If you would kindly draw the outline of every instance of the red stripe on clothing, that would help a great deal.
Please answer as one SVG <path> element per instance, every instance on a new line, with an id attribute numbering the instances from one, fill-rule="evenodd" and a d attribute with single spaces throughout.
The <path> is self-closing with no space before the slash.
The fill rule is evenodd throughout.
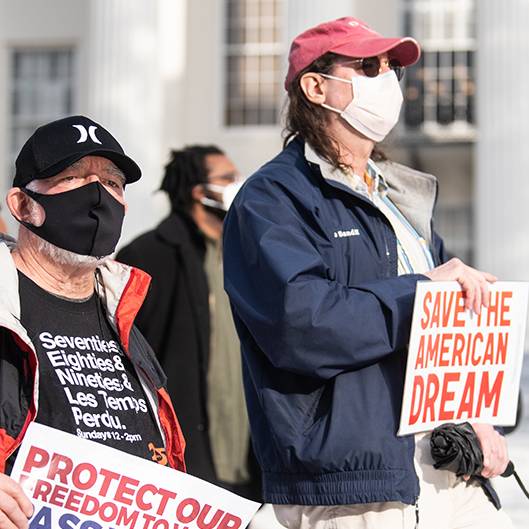
<path id="1" fill-rule="evenodd" d="M 151 279 L 148 274 L 136 268 L 131 268 L 130 276 L 122 295 L 116 311 L 116 323 L 123 348 L 128 352 L 130 332 L 136 316 L 146 296 Z"/>
<path id="2" fill-rule="evenodd" d="M 185 444 L 185 440 L 169 396 L 165 388 L 158 389 L 159 403 L 159 413 L 160 421 L 166 437 L 166 449 L 169 462 L 171 467 L 181 471 L 185 472 L 186 468 L 184 458 Z"/>

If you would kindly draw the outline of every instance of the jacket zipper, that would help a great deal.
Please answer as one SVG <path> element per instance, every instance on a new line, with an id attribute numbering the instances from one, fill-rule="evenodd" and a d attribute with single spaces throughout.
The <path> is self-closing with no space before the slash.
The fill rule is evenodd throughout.
<path id="1" fill-rule="evenodd" d="M 387 226 L 383 216 L 379 216 L 380 224 L 381 222 L 385 249 L 386 263 L 387 261 L 386 278 L 392 277 L 391 262 L 391 255 L 389 249 L 386 230 Z M 391 225 L 389 229 L 392 229 Z"/>
<path id="2" fill-rule="evenodd" d="M 386 256 L 387 260 L 388 270 L 386 275 L 387 277 L 391 277 L 391 264 L 390 253 L 387 241 L 386 233 L 384 231 L 384 239 Z"/>

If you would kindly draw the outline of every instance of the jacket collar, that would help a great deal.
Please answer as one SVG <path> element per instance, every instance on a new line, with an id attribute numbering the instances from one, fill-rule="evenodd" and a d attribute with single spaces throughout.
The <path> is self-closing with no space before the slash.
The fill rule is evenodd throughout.
<path id="1" fill-rule="evenodd" d="M 438 184 L 436 177 L 430 174 L 418 171 L 397 163 L 389 161 L 376 163 L 384 175 L 388 188 L 387 192 L 389 198 L 397 207 L 419 234 L 430 244 L 432 240 L 432 220 L 434 208 L 437 200 Z"/>
<path id="2" fill-rule="evenodd" d="M 435 204 L 437 199 L 438 185 L 437 179 L 433 175 L 421 172 L 391 161 L 377 162 L 376 166 L 380 171 L 387 189 L 387 194 L 389 198 L 397 207 L 419 234 L 430 244 L 432 239 L 431 221 Z M 310 149 L 308 158 L 305 154 L 305 146 L 303 141 L 296 137 L 296 146 L 310 164 L 317 165 L 321 173 L 321 166 L 327 167 L 326 162 L 322 160 Z M 325 179 L 329 184 L 365 200 L 369 200 L 360 193 L 354 191 L 344 182 L 338 179 Z"/>

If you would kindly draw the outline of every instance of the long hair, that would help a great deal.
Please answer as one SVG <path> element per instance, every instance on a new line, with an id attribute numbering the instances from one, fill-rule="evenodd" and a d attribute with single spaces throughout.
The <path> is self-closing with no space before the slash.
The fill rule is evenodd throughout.
<path id="1" fill-rule="evenodd" d="M 161 184 L 160 190 L 166 192 L 170 200 L 172 211 L 188 211 L 192 204 L 192 190 L 196 185 L 203 184 L 207 182 L 208 173 L 205 160 L 208 155 L 223 155 L 224 153 L 221 149 L 213 145 L 192 145 L 180 150 L 172 150 L 170 153 L 170 158 L 165 167 L 164 177 Z"/>
<path id="2" fill-rule="evenodd" d="M 340 160 L 340 150 L 337 141 L 328 135 L 329 111 L 321 106 L 312 103 L 307 99 L 300 86 L 300 79 L 306 72 L 313 72 L 323 74 L 330 74 L 337 63 L 342 57 L 332 52 L 328 52 L 317 59 L 298 74 L 290 84 L 287 91 L 288 95 L 287 107 L 285 119 L 285 126 L 283 130 L 284 147 L 297 135 L 308 142 L 318 155 L 336 168 L 344 167 Z M 386 156 L 376 145 L 372 151 L 371 158 L 375 161 L 385 160 Z"/>

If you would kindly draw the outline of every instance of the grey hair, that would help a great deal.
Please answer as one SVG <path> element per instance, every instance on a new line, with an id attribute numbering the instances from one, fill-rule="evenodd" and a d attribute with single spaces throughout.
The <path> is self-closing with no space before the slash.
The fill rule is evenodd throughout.
<path id="1" fill-rule="evenodd" d="M 94 269 L 101 265 L 110 258 L 110 255 L 104 256 L 91 256 L 78 254 L 61 248 L 45 240 L 29 230 L 28 236 L 35 246 L 38 252 L 46 256 L 52 261 L 62 265 L 88 269 Z"/>

